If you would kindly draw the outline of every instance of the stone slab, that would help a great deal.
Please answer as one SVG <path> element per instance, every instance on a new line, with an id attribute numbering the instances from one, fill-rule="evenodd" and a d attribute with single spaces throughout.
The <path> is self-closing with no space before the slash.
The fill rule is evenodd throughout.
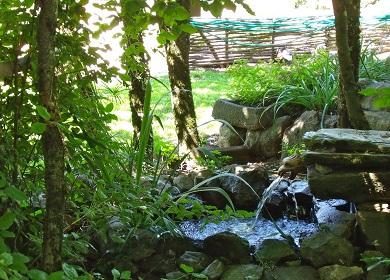
<path id="1" fill-rule="evenodd" d="M 356 153 L 335 153 L 317 152 L 307 151 L 302 154 L 302 158 L 303 158 L 306 165 L 314 164 L 318 164 L 330 166 L 333 168 L 340 167 L 346 167 L 349 169 L 358 169 L 363 168 L 365 171 L 370 170 L 390 170 L 390 154 L 378 154 Z"/>
<path id="2" fill-rule="evenodd" d="M 271 126 L 273 118 L 272 117 L 272 113 L 264 107 L 253 107 L 240 105 L 224 99 L 220 99 L 216 101 L 213 107 L 212 115 L 214 119 L 221 119 L 226 121 L 233 126 L 237 127 L 244 128 L 251 130 L 258 130 L 267 128 Z"/>
<path id="3" fill-rule="evenodd" d="M 312 151 L 328 149 L 337 152 L 363 152 L 385 153 L 390 154 L 390 132 L 388 131 L 341 129 L 337 128 L 335 129 L 321 129 L 315 132 L 307 132 L 304 136 L 304 142 L 307 148 Z"/>
<path id="4" fill-rule="evenodd" d="M 311 166 L 308 170 L 308 181 L 311 191 L 315 197 L 322 199 L 343 199 L 357 203 L 360 202 L 386 202 L 390 201 L 390 171 L 376 172 L 342 172 L 320 173 L 317 168 Z"/>

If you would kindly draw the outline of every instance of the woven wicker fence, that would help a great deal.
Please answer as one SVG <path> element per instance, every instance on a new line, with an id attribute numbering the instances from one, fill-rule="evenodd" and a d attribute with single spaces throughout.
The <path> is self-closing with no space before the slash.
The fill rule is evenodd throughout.
<path id="1" fill-rule="evenodd" d="M 190 62 L 190 68 L 207 68 L 226 67 L 240 59 L 244 59 L 251 63 L 255 63 L 261 60 L 270 60 L 276 58 L 278 51 L 285 48 L 289 50 L 294 54 L 311 53 L 321 46 L 330 50 L 335 50 L 335 38 L 334 21 L 332 17 L 309 17 L 305 18 L 288 18 L 268 20 L 205 20 L 195 19 L 191 22 L 199 31 L 191 35 Z M 374 49 L 378 52 L 390 52 L 390 15 L 362 21 L 362 31 L 363 47 Z"/>

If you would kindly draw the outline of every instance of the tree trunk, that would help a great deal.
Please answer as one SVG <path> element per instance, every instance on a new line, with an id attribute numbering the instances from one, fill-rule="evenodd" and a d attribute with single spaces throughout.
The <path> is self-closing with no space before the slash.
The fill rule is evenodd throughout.
<path id="1" fill-rule="evenodd" d="M 197 127 L 196 117 L 192 92 L 189 65 L 190 34 L 184 32 L 174 41 L 168 42 L 165 47 L 166 51 L 168 68 L 171 91 L 171 95 L 176 131 L 179 143 L 179 149 L 190 152 L 193 157 L 197 157 L 199 153 L 197 149 L 199 141 L 199 137 Z M 178 0 L 177 2 L 189 11 L 191 8 L 191 0 Z"/>
<path id="2" fill-rule="evenodd" d="M 360 36 L 361 31 L 360 28 L 360 0 L 351 0 L 345 2 L 346 6 L 345 6 L 347 13 L 348 27 L 347 25 L 348 31 L 348 41 L 350 49 L 350 53 L 353 67 L 354 70 L 353 75 L 354 73 L 355 82 L 358 83 L 359 77 L 359 67 L 361 47 Z"/>
<path id="3" fill-rule="evenodd" d="M 354 61 L 357 49 L 354 49 L 354 53 L 351 53 L 351 46 L 357 47 L 356 42 L 349 42 L 349 39 L 354 40 L 359 40 L 358 32 L 356 35 L 356 29 L 352 30 L 353 34 L 349 35 L 348 24 L 350 22 L 356 22 L 356 18 L 355 20 L 348 21 L 347 9 L 345 0 L 332 0 L 335 18 L 336 36 L 336 43 L 338 51 L 338 56 L 340 68 L 340 93 L 341 114 L 346 111 L 348 114 L 348 119 L 351 126 L 356 129 L 369 129 L 368 123 L 365 117 L 359 101 L 357 81 L 358 77 L 358 68 L 356 71 L 355 67 L 358 66 L 358 61 Z M 341 126 L 345 126 L 345 123 L 341 123 Z M 353 18 L 350 14 L 349 16 Z"/>
<path id="4" fill-rule="evenodd" d="M 47 272 L 51 272 L 61 270 L 62 262 L 61 254 L 62 250 L 63 228 L 64 204 L 64 145 L 61 133 L 56 123 L 60 120 L 59 111 L 56 102 L 56 95 L 54 87 L 55 49 L 55 37 L 58 7 L 58 0 L 46 0 L 40 1 L 41 9 L 39 17 L 39 22 L 37 38 L 38 42 L 38 88 L 40 95 L 40 101 L 50 114 L 51 120 L 47 124 L 46 129 L 42 137 L 42 141 L 45 169 L 46 201 L 46 209 L 44 223 L 43 251 L 42 268 Z"/>

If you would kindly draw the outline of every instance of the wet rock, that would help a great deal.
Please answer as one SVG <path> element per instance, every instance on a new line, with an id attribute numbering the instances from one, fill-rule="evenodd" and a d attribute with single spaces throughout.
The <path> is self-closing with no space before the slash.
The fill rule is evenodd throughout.
<path id="1" fill-rule="evenodd" d="M 234 129 L 233 131 L 230 127 L 225 124 L 222 124 L 219 131 L 218 146 L 221 147 L 226 147 L 237 146 L 242 145 L 245 140 L 246 130 L 246 129 L 241 128 L 237 127 L 233 127 Z"/>
<path id="2" fill-rule="evenodd" d="M 180 256 L 186 251 L 195 251 L 195 248 L 192 241 L 187 237 L 175 235 L 167 234 L 163 234 L 159 239 L 157 250 L 160 253 L 164 253 L 168 254 L 172 256 Z"/>
<path id="3" fill-rule="evenodd" d="M 201 273 L 202 274 L 208 277 L 209 280 L 214 280 L 219 279 L 224 271 L 225 267 L 224 263 L 221 261 L 217 259 L 216 259 L 204 269 Z"/>
<path id="4" fill-rule="evenodd" d="M 255 252 L 255 259 L 261 263 L 264 262 L 272 262 L 276 264 L 288 261 L 296 260 L 297 256 L 294 250 L 288 243 L 286 240 L 270 239 L 266 239 L 262 244 L 260 248 Z"/>
<path id="5" fill-rule="evenodd" d="M 390 132 L 384 131 L 366 130 L 344 129 L 339 128 L 337 129 L 322 129 L 315 132 L 307 132 L 304 136 L 304 140 L 306 147 L 312 151 L 319 149 L 332 149 L 336 152 L 363 152 L 361 153 L 370 152 L 385 153 L 390 154 Z"/>
<path id="6" fill-rule="evenodd" d="M 304 239 L 301 245 L 301 254 L 304 259 L 315 267 L 321 267 L 327 265 L 336 264 L 351 265 L 353 261 L 354 257 L 354 249 L 351 243 L 345 239 L 337 236 L 330 232 L 320 231 L 309 238 Z"/>
<path id="7" fill-rule="evenodd" d="M 316 214 L 317 218 L 320 228 L 331 232 L 337 236 L 350 240 L 352 237 L 355 230 L 356 218 L 355 214 L 350 213 L 343 211 L 338 210 L 337 207 L 346 203 L 346 201 L 342 200 L 332 200 L 330 201 L 323 201 L 318 203 L 319 208 Z M 334 203 L 331 202 L 334 201 Z"/>
<path id="8" fill-rule="evenodd" d="M 368 246 L 374 246 L 378 250 L 382 252 L 386 255 L 390 255 L 390 213 L 382 212 L 371 211 L 367 211 L 362 209 L 357 211 L 357 222 L 363 238 L 362 238 Z"/>
<path id="9" fill-rule="evenodd" d="M 244 265 L 233 265 L 228 267 L 226 271 L 222 274 L 221 280 L 258 280 L 262 279 L 263 272 L 263 268 L 260 266 L 252 264 L 248 264 Z"/>
<path id="10" fill-rule="evenodd" d="M 265 128 L 269 127 L 272 123 L 272 113 L 264 107 L 252 107 L 240 105 L 224 99 L 220 99 L 215 102 L 213 108 L 212 115 L 214 119 L 221 119 L 226 121 L 233 126 L 247 129 L 256 130 Z"/>
<path id="11" fill-rule="evenodd" d="M 265 275 L 264 280 L 300 280 L 304 279 L 307 280 L 317 280 L 319 279 L 319 275 L 316 269 L 312 267 L 308 266 L 290 266 L 288 267 L 276 267 L 275 269 L 268 271 L 266 271 L 264 275 Z"/>
<path id="12" fill-rule="evenodd" d="M 138 229 L 131 238 L 128 239 L 125 244 L 121 244 L 117 249 L 115 253 L 124 254 L 129 257 L 130 260 L 136 262 L 146 258 L 150 256 L 156 252 L 156 248 L 158 243 L 158 239 L 157 234 L 149 230 L 143 229 Z"/>
<path id="13" fill-rule="evenodd" d="M 210 205 L 216 206 L 219 209 L 224 209 L 228 202 L 224 196 L 218 192 L 214 191 L 202 191 L 197 193 L 201 198 L 205 204 Z M 198 172 L 195 179 L 195 183 L 198 184 L 216 175 L 213 171 L 209 170 L 203 170 Z M 200 186 L 199 189 L 206 188 L 218 188 L 222 187 L 218 179 L 215 179 L 210 181 L 204 185 Z"/>
<path id="14" fill-rule="evenodd" d="M 177 270 L 176 256 L 168 253 L 157 253 L 144 259 L 137 263 L 137 267 L 143 272 L 148 274 L 149 276 L 143 279 L 150 279 L 152 276 L 157 277 L 162 277 L 168 273 Z M 159 279 L 161 278 L 156 278 Z"/>
<path id="15" fill-rule="evenodd" d="M 322 267 L 318 270 L 320 277 L 321 280 L 359 280 L 363 279 L 364 273 L 362 268 L 356 266 L 350 267 L 339 265 L 335 265 L 326 266 Z"/>
<path id="16" fill-rule="evenodd" d="M 314 198 L 311 192 L 307 181 L 301 180 L 294 180 L 288 188 L 288 196 L 292 202 L 294 209 L 289 210 L 289 213 L 295 216 L 300 219 L 311 219 L 314 214 Z"/>
<path id="17" fill-rule="evenodd" d="M 259 130 L 248 130 L 246 138 L 244 145 L 258 155 L 264 158 L 270 158 L 278 156 L 281 150 L 281 146 L 283 134 L 286 128 L 291 125 L 292 121 L 291 117 L 287 116 L 283 116 L 276 119 L 271 127 L 263 131 Z"/>
<path id="18" fill-rule="evenodd" d="M 216 257 L 224 257 L 228 259 L 234 263 L 239 263 L 243 264 L 251 262 L 250 249 L 249 242 L 235 234 L 230 232 L 223 232 L 207 237 L 204 241 L 204 252 L 209 255 Z"/>
<path id="19" fill-rule="evenodd" d="M 207 255 L 201 252 L 191 251 L 186 251 L 179 259 L 178 261 L 179 265 L 184 264 L 193 268 L 194 272 L 199 272 L 206 268 L 210 263 L 211 262 L 211 258 Z"/>
<path id="20" fill-rule="evenodd" d="M 268 176 L 266 169 L 262 166 L 258 164 L 252 164 L 248 165 L 231 165 L 224 168 L 221 170 L 233 174 L 245 180 L 252 188 L 252 189 L 239 179 L 235 177 L 229 176 L 220 177 L 219 180 L 222 188 L 229 194 L 233 201 L 236 208 L 239 209 L 252 210 L 256 209 L 257 205 L 259 201 L 259 197 L 267 186 L 269 185 L 269 181 Z M 255 195 L 254 190 L 256 193 Z"/>
<path id="21" fill-rule="evenodd" d="M 369 280 L 385 279 L 385 276 L 389 273 L 389 269 L 387 265 L 382 263 L 371 269 L 367 271 L 366 279 Z M 378 251 L 366 251 L 362 253 L 361 258 L 364 259 L 375 258 L 379 258 L 384 257 L 384 254 Z"/>

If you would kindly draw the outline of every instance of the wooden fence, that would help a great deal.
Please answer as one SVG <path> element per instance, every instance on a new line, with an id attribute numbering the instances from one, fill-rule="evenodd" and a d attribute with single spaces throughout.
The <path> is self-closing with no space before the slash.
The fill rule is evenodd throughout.
<path id="1" fill-rule="evenodd" d="M 244 59 L 251 63 L 255 63 L 261 60 L 268 60 L 275 59 L 279 50 L 286 48 L 294 54 L 310 53 L 320 47 L 324 47 L 330 50 L 335 50 L 335 34 L 333 18 L 329 17 L 310 17 L 306 18 L 298 18 L 255 21 L 256 20 L 211 20 L 207 21 L 198 19 L 194 19 L 192 23 L 199 31 L 191 35 L 190 44 L 190 68 L 211 68 L 226 67 L 235 61 L 240 59 Z M 386 52 L 390 51 L 390 17 L 386 16 L 379 20 L 370 20 L 362 23 L 362 29 L 363 47 L 374 49 L 378 52 Z"/>

